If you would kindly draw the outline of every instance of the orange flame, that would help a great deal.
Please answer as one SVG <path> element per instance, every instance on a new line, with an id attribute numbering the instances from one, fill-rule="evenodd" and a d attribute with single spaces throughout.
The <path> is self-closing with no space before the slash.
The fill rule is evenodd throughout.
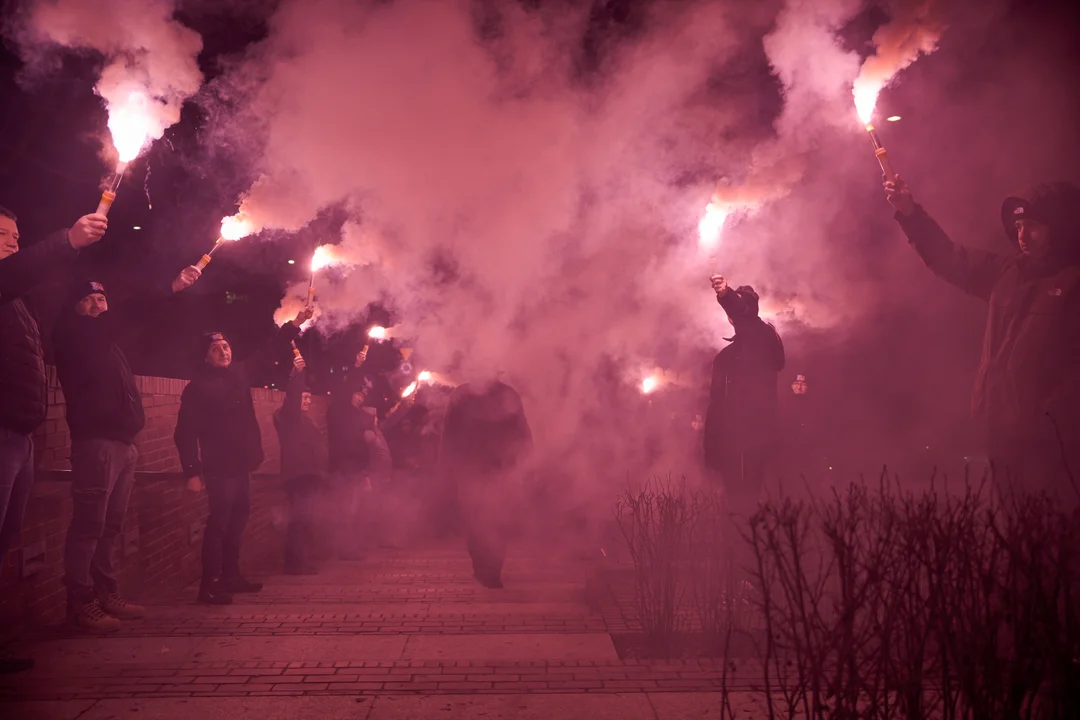
<path id="1" fill-rule="evenodd" d="M 338 255 L 333 246 L 323 245 L 316 248 L 312 260 L 311 267 L 311 271 L 314 272 L 335 264 L 339 264 L 344 261 Z"/>
<path id="2" fill-rule="evenodd" d="M 151 117 L 147 106 L 148 102 L 147 97 L 139 92 L 131 91 L 125 103 L 109 107 L 108 127 L 115 147 L 119 155 L 120 162 L 126 163 L 136 159 L 151 132 Z"/>
<path id="3" fill-rule="evenodd" d="M 703 250 L 709 251 L 714 250 L 719 246 L 723 228 L 725 222 L 732 210 L 711 201 L 706 207 L 705 212 L 698 225 L 699 237 L 699 247 Z"/>
<path id="4" fill-rule="evenodd" d="M 402 398 L 407 398 L 413 394 L 416 390 L 418 386 L 418 382 L 414 381 L 402 391 Z"/>
<path id="5" fill-rule="evenodd" d="M 384 340 L 388 338 L 389 334 L 387 328 L 380 326 L 373 326 L 368 333 L 369 338 L 377 340 Z"/>
<path id="6" fill-rule="evenodd" d="M 234 241 L 250 235 L 255 231 L 254 224 L 241 214 L 228 217 L 222 219 L 220 237 L 226 240 Z"/>
<path id="7" fill-rule="evenodd" d="M 642 393 L 649 394 L 656 390 L 661 385 L 661 379 L 658 375 L 654 374 L 647 377 L 642 381 L 641 388 Z"/>

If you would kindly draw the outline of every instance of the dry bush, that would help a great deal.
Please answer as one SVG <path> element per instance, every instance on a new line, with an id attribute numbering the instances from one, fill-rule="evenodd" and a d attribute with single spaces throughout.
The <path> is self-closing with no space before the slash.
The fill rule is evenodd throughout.
<path id="1" fill-rule="evenodd" d="M 957 493 L 944 492 L 933 481 L 928 491 L 907 492 L 884 473 L 876 485 L 856 483 L 825 498 L 802 500 L 780 497 L 763 501 L 738 536 L 721 498 L 713 493 L 658 479 L 621 497 L 615 513 L 634 565 L 639 616 L 653 653 L 673 656 L 687 630 L 695 630 L 712 654 L 732 657 L 732 638 L 749 638 L 764 673 L 762 691 L 770 718 L 931 718 L 975 720 L 983 718 L 1080 718 L 1080 512 L 1062 510 L 1046 496 L 1019 494 L 1003 499 L 967 479 Z M 736 556 L 750 559 L 745 572 L 736 566 Z"/>
<path id="2" fill-rule="evenodd" d="M 629 489 L 616 501 L 615 516 L 635 570 L 635 595 L 640 623 L 653 653 L 669 656 L 675 653 L 679 636 L 688 629 L 688 619 L 684 611 L 687 589 L 687 580 L 683 560 L 687 553 L 691 522 L 697 509 L 689 500 L 685 482 L 673 483 L 669 475 L 668 479 L 655 478 L 638 490 Z"/>

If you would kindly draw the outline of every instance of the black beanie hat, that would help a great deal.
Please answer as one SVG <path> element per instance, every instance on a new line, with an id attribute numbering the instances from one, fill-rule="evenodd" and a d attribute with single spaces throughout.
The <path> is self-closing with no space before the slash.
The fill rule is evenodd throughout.
<path id="1" fill-rule="evenodd" d="M 1016 221 L 1022 219 L 1034 220 L 1048 226 L 1054 234 L 1052 241 L 1061 251 L 1072 250 L 1065 244 L 1076 242 L 1074 236 L 1080 229 L 1080 188 L 1069 182 L 1054 182 L 1039 185 L 1027 191 L 1004 199 L 1001 210 L 1001 219 L 1006 233 L 1014 243 L 1018 240 L 1016 226 Z"/>
<path id="2" fill-rule="evenodd" d="M 68 300 L 70 304 L 75 304 L 91 294 L 100 294 L 107 297 L 107 294 L 103 284 L 97 281 L 85 280 L 73 283 L 69 290 Z"/>
<path id="3" fill-rule="evenodd" d="M 214 331 L 203 334 L 201 344 L 202 355 L 205 356 L 211 344 L 217 341 L 222 341 L 229 342 L 228 338 L 221 331 Z"/>
<path id="4" fill-rule="evenodd" d="M 759 312 L 759 295 L 750 285 L 744 285 L 735 289 L 735 293 L 740 297 L 745 304 L 748 314 L 754 316 L 758 316 Z"/>

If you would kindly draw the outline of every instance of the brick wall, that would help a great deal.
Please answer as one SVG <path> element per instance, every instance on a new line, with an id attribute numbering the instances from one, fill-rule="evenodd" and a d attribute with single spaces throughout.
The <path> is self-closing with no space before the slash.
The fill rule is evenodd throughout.
<path id="1" fill-rule="evenodd" d="M 122 589 L 134 599 L 185 585 L 199 576 L 201 539 L 207 513 L 206 493 L 195 495 L 187 491 L 172 438 L 180 396 L 186 381 L 162 378 L 137 377 L 147 415 L 147 426 L 138 439 L 140 454 L 136 483 L 125 522 L 121 578 Z M 38 477 L 26 514 L 20 543 L 7 554 L 0 575 L 0 639 L 30 625 L 52 624 L 63 619 L 66 601 L 63 579 L 63 548 L 71 513 L 70 483 L 65 471 L 69 469 L 69 445 L 62 392 L 51 373 L 49 418 L 35 436 Z M 277 437 L 271 415 L 282 403 L 283 392 L 253 388 L 253 398 L 262 436 L 266 460 L 253 480 L 252 512 L 245 535 L 244 567 L 262 567 L 280 562 L 285 503 L 281 479 L 276 475 L 280 461 Z M 320 426 L 325 420 L 325 403 L 318 397 L 313 411 Z"/>
<path id="2" fill-rule="evenodd" d="M 146 425 L 138 439 L 140 455 L 138 471 L 169 472 L 181 470 L 172 437 L 174 432 L 181 394 L 187 383 L 185 380 L 136 376 L 136 383 L 141 392 L 146 416 Z M 65 416 L 65 401 L 54 368 L 49 368 L 49 406 L 46 420 L 35 434 L 35 451 L 37 467 L 44 469 L 70 469 L 70 441 Z M 279 449 L 277 435 L 272 423 L 272 414 L 281 404 L 284 394 L 278 391 L 257 388 L 252 390 L 256 413 L 259 421 L 266 460 L 259 472 L 276 473 L 279 468 Z"/>

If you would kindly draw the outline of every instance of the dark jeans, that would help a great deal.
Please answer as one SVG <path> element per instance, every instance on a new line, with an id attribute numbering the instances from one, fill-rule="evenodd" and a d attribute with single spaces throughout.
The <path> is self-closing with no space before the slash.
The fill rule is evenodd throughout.
<path id="1" fill-rule="evenodd" d="M 750 513 L 754 511 L 765 485 L 769 454 L 766 450 L 756 450 L 742 453 L 725 453 L 718 455 L 716 470 L 720 473 L 724 490 L 731 510 L 737 513 Z"/>
<path id="2" fill-rule="evenodd" d="M 204 476 L 209 505 L 209 513 L 202 548 L 203 584 L 220 577 L 233 578 L 240 576 L 239 560 L 242 536 L 250 514 L 251 498 L 250 475 L 224 477 Z"/>
<path id="3" fill-rule="evenodd" d="M 117 591 L 117 577 L 120 561 L 121 532 L 134 482 L 138 451 L 136 445 L 101 439 L 73 440 L 71 450 L 73 511 L 65 546 L 65 584 L 70 605 L 82 605 L 91 601 L 97 593 L 112 593 Z"/>
<path id="4" fill-rule="evenodd" d="M 472 560 L 475 577 L 485 581 L 501 580 L 501 575 L 506 555 L 508 531 L 501 524 L 492 520 L 472 519 L 467 530 L 466 541 L 467 550 Z"/>
<path id="5" fill-rule="evenodd" d="M 34 453 L 32 436 L 13 432 L 0 427 L 0 567 L 7 552 L 19 538 L 23 519 L 34 480 Z"/>
<path id="6" fill-rule="evenodd" d="M 314 513 L 316 498 L 322 479 L 314 474 L 291 479 L 287 481 L 285 487 L 289 503 L 289 519 L 285 544 L 284 561 L 286 568 L 299 568 L 309 564 L 314 536 Z"/>

